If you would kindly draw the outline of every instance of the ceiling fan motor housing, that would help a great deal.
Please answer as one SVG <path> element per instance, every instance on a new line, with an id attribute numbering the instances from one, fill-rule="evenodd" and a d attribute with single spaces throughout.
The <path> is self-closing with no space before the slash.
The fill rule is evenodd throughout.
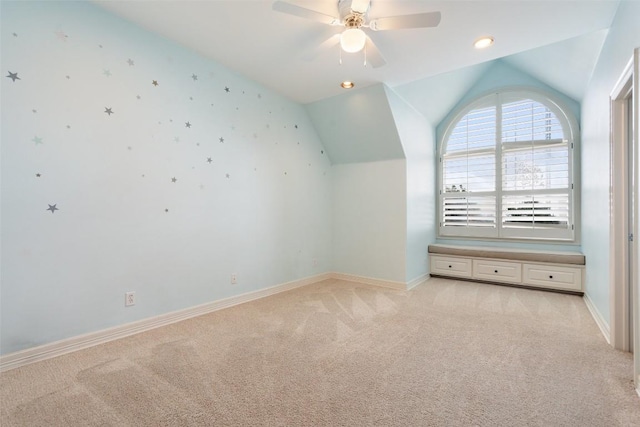
<path id="1" fill-rule="evenodd" d="M 366 11 L 354 11 L 352 8 L 352 4 L 353 0 L 339 0 L 338 5 L 341 20 L 343 24 L 346 28 L 359 28 L 365 24 L 369 8 L 368 6 Z"/>

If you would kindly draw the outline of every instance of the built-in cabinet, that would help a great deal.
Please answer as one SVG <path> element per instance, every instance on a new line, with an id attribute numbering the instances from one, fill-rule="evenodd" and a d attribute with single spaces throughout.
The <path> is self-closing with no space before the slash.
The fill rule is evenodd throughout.
<path id="1" fill-rule="evenodd" d="M 523 261 L 513 261 L 444 255 L 431 255 L 430 260 L 431 274 L 439 276 L 466 278 L 466 279 L 544 288 L 583 293 L 583 266 L 548 263 L 538 263 Z"/>

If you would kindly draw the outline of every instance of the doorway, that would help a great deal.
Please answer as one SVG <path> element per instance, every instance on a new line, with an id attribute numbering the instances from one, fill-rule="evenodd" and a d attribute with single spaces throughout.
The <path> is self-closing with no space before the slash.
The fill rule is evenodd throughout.
<path id="1" fill-rule="evenodd" d="M 639 49 L 637 49 L 611 93 L 611 172 L 610 271 L 610 294 L 611 308 L 610 331 L 611 345 L 618 349 L 634 353 L 634 377 L 636 388 L 640 390 L 640 331 L 638 311 L 640 304 L 640 296 L 638 290 L 638 262 L 640 255 L 638 248 L 638 217 L 640 213 L 638 209 L 638 94 L 633 88 L 638 88 L 639 60 Z"/>

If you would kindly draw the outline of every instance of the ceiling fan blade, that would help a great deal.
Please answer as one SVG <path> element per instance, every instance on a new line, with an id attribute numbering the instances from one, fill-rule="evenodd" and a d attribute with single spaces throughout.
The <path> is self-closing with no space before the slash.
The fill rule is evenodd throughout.
<path id="1" fill-rule="evenodd" d="M 424 13 L 382 18 L 372 20 L 369 24 L 369 26 L 372 30 L 377 31 L 400 29 L 434 27 L 440 24 L 441 16 L 441 12 L 430 12 Z"/>
<path id="2" fill-rule="evenodd" d="M 366 13 L 369 8 L 370 4 L 370 0 L 352 0 L 351 6 L 351 10 L 355 12 L 362 13 L 362 14 Z"/>
<path id="3" fill-rule="evenodd" d="M 378 68 L 386 64 L 386 61 L 375 44 L 368 36 L 365 46 L 366 52 L 366 61 L 371 64 L 373 68 Z"/>
<path id="4" fill-rule="evenodd" d="M 338 45 L 340 41 L 340 34 L 335 34 L 330 37 L 312 48 L 308 49 L 301 54 L 300 58 L 307 61 L 311 61 L 323 53 Z"/>
<path id="5" fill-rule="evenodd" d="M 319 22 L 331 25 L 337 25 L 340 23 L 340 19 L 329 15 L 289 3 L 277 0 L 273 3 L 272 10 Z"/>

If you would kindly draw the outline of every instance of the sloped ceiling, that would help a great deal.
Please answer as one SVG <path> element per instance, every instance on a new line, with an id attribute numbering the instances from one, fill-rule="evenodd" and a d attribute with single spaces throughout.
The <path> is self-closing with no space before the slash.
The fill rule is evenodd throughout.
<path id="1" fill-rule="evenodd" d="M 422 114 L 430 124 L 437 125 L 469 90 L 472 86 L 491 66 L 494 61 L 490 61 L 419 80 L 392 88 L 395 92 Z"/>
<path id="2" fill-rule="evenodd" d="M 536 78 L 542 82 L 578 101 L 582 100 L 587 86 L 609 30 L 601 30 L 592 33 L 505 57 L 504 61 Z"/>
<path id="3" fill-rule="evenodd" d="M 404 158 L 404 154 L 394 120 L 383 85 L 379 84 L 345 94 L 305 105 L 307 110 L 333 164 L 368 162 Z"/>

